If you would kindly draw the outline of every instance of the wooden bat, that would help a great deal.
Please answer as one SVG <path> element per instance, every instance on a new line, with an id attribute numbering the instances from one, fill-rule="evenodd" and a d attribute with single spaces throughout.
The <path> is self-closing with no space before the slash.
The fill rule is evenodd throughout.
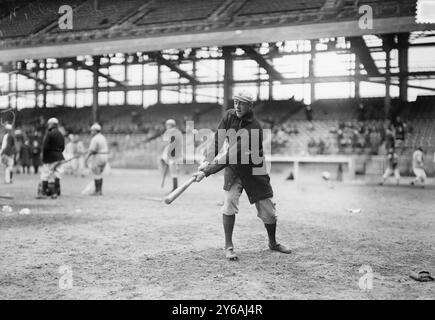
<path id="1" fill-rule="evenodd" d="M 10 195 L 0 195 L 0 199 L 14 199 L 14 197 Z"/>
<path id="2" fill-rule="evenodd" d="M 184 192 L 196 179 L 196 177 L 192 176 L 192 177 L 179 187 L 173 191 L 168 195 L 165 197 L 164 201 L 166 204 L 170 204 Z"/>

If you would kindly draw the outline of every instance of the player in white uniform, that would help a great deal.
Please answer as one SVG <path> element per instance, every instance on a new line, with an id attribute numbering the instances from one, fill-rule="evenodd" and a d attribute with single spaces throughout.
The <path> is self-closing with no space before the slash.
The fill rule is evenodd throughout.
<path id="1" fill-rule="evenodd" d="M 411 183 L 411 185 L 416 185 L 414 184 L 420 183 L 423 188 L 425 187 L 425 182 L 427 178 L 424 168 L 423 150 L 420 146 L 413 154 L 412 164 L 413 166 L 413 171 L 416 177 Z"/>
<path id="2" fill-rule="evenodd" d="M 1 163 L 3 163 L 5 167 L 5 184 L 11 184 L 12 182 L 14 162 L 15 148 L 15 140 L 12 134 L 12 130 L 13 128 L 11 124 L 6 124 L 5 127 L 6 132 L 2 140 L 0 152 Z"/>
<path id="3" fill-rule="evenodd" d="M 88 160 L 91 159 L 91 171 L 94 179 L 95 187 L 95 191 L 92 195 L 98 196 L 102 196 L 103 175 L 102 175 L 105 168 L 107 164 L 108 158 L 108 144 L 106 139 L 101 132 L 101 126 L 96 123 L 91 126 L 91 133 L 92 137 L 89 148 L 88 154 L 85 161 L 86 165 L 88 164 Z"/>
<path id="4" fill-rule="evenodd" d="M 160 161 L 165 171 L 169 171 L 172 178 L 173 184 L 173 191 L 178 187 L 178 176 L 179 174 L 178 161 L 182 159 L 182 153 L 183 139 L 181 131 L 176 127 L 176 122 L 172 119 L 168 119 L 165 124 L 166 130 L 163 135 L 163 139 L 165 142 L 169 142 L 164 148 L 160 158 Z"/>

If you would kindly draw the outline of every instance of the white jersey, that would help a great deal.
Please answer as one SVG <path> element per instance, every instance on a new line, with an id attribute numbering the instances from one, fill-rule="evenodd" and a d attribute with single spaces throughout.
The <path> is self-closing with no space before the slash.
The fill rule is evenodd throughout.
<path id="1" fill-rule="evenodd" d="M 106 162 L 108 157 L 108 144 L 106 138 L 100 133 L 98 133 L 94 136 L 93 136 L 90 142 L 89 152 L 94 155 L 92 157 L 94 162 L 103 163 L 101 162 Z"/>
<path id="2" fill-rule="evenodd" d="M 413 168 L 418 168 L 422 169 L 424 165 L 423 160 L 423 154 L 420 150 L 416 150 L 413 154 Z"/>
<path id="3" fill-rule="evenodd" d="M 8 134 L 6 134 L 3 136 L 0 152 L 0 154 L 2 154 L 4 150 L 5 150 L 7 146 Z"/>

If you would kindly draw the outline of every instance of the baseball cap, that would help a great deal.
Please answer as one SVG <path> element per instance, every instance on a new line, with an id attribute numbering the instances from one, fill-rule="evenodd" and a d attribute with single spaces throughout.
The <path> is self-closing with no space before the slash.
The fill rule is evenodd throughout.
<path id="1" fill-rule="evenodd" d="M 97 131 L 101 131 L 101 127 L 98 123 L 94 123 L 91 127 L 91 130 Z"/>
<path id="2" fill-rule="evenodd" d="M 53 117 L 51 118 L 46 122 L 49 124 L 59 124 L 59 122 L 57 118 Z"/>
<path id="3" fill-rule="evenodd" d="M 165 123 L 166 125 L 170 125 L 175 126 L 176 125 L 176 121 L 173 119 L 168 119 Z"/>
<path id="4" fill-rule="evenodd" d="M 243 90 L 234 95 L 233 98 L 234 100 L 238 100 L 243 102 L 252 103 L 253 103 L 254 100 L 252 94 L 249 92 L 245 90 Z"/>

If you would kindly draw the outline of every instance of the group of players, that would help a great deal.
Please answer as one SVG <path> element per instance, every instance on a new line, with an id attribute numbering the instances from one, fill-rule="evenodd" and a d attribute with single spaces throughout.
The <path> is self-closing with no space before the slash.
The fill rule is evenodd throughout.
<path id="1" fill-rule="evenodd" d="M 427 177 L 424 166 L 424 155 L 422 147 L 418 147 L 413 153 L 412 158 L 412 168 L 415 178 L 411 181 L 411 185 L 418 185 L 424 188 L 426 184 Z M 380 186 L 381 185 L 385 184 L 388 178 L 393 175 L 396 181 L 396 184 L 399 185 L 401 176 L 400 177 L 399 162 L 399 156 L 396 152 L 394 148 L 389 148 L 387 156 L 387 164 L 386 169 L 382 177 L 382 182 L 380 182 Z"/>
<path id="2" fill-rule="evenodd" d="M 250 155 L 248 163 L 230 163 L 229 159 L 231 150 L 235 150 L 238 156 L 242 154 L 251 154 L 250 150 L 244 150 L 245 146 L 237 140 L 230 142 L 220 140 L 216 131 L 214 141 L 205 152 L 205 159 L 193 175 L 198 183 L 205 178 L 224 169 L 224 201 L 221 209 L 223 226 L 225 237 L 225 257 L 229 260 L 238 260 L 238 256 L 235 251 L 232 237 L 235 223 L 235 218 L 239 211 L 239 201 L 241 194 L 245 191 L 251 204 L 255 205 L 258 216 L 264 224 L 268 237 L 268 245 L 270 250 L 282 253 L 289 254 L 292 250 L 276 241 L 277 216 L 273 190 L 270 182 L 270 178 L 267 172 L 253 174 L 255 170 L 264 165 L 265 157 L 262 148 L 262 140 L 259 144 L 262 163 L 254 162 Z M 65 160 L 63 155 L 65 138 L 59 130 L 59 121 L 55 118 L 50 118 L 47 123 L 48 127 L 43 143 L 42 167 L 40 188 L 38 198 L 45 198 L 49 196 L 56 199 L 61 193 L 60 182 L 62 175 L 62 165 L 71 160 Z M 234 108 L 227 111 L 219 123 L 218 129 L 238 132 L 243 129 L 248 133 L 249 141 L 254 140 L 253 131 L 262 131 L 261 126 L 255 117 L 253 111 L 254 100 L 251 94 L 247 92 L 240 92 L 234 96 Z M 91 158 L 91 170 L 93 174 L 95 187 L 94 195 L 102 195 L 103 173 L 108 157 L 108 145 L 106 139 L 101 132 L 101 126 L 96 123 L 90 128 L 92 137 L 89 148 L 86 152 L 85 159 L 86 164 Z M 178 182 L 177 156 L 174 152 L 174 145 L 178 130 L 175 121 L 171 119 L 166 122 L 166 131 L 164 135 L 164 140 L 169 142 L 161 155 L 160 163 L 164 169 L 164 178 L 169 170 L 172 177 L 172 189 L 177 189 Z M 12 183 L 12 177 L 14 142 L 11 125 L 5 125 L 6 133 L 3 138 L 1 151 L 2 161 L 6 168 L 5 173 L 5 183 Z M 423 159 L 423 150 L 419 148 L 413 153 L 413 168 L 416 178 L 413 183 L 425 184 L 426 178 Z M 390 175 L 394 174 L 398 184 L 400 177 L 397 154 L 392 147 L 388 153 L 388 167 L 383 177 L 383 184 Z M 227 150 L 221 152 L 222 147 Z"/>
<path id="3" fill-rule="evenodd" d="M 88 150 L 69 159 L 65 159 L 64 155 L 65 147 L 65 139 L 63 134 L 59 129 L 59 122 L 57 118 L 50 118 L 47 122 L 47 128 L 42 145 L 42 165 L 38 190 L 37 199 L 44 199 L 48 197 L 55 199 L 61 195 L 61 181 L 63 174 L 63 168 L 65 163 L 76 160 L 79 157 L 85 157 L 85 164 L 87 167 L 90 162 L 90 167 L 94 181 L 95 191 L 91 194 L 97 196 L 102 195 L 103 176 L 102 175 L 107 163 L 109 151 L 107 141 L 101 131 L 101 126 L 97 123 L 93 124 L 90 129 L 92 137 Z M 13 125 L 8 123 L 4 126 L 5 132 L 3 137 L 0 151 L 1 161 L 5 168 L 5 184 L 13 184 L 14 157 L 16 152 L 16 144 L 13 132 Z"/>

